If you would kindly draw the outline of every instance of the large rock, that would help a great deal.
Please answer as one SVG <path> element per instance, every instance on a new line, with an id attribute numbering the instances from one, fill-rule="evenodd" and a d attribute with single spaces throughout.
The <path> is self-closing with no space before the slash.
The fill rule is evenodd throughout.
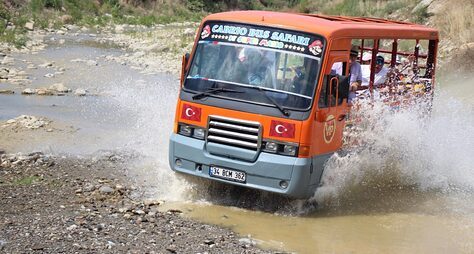
<path id="1" fill-rule="evenodd" d="M 66 93 L 70 91 L 70 89 L 66 87 L 63 83 L 56 83 L 52 85 L 48 88 L 51 90 L 52 90 L 62 93 Z"/>
<path id="2" fill-rule="evenodd" d="M 40 88 L 41 89 L 36 89 L 36 93 L 37 95 L 46 96 L 50 96 L 55 94 L 54 91 L 52 91 L 48 89 Z"/>
<path id="3" fill-rule="evenodd" d="M 0 79 L 8 79 L 9 71 L 8 69 L 3 68 L 1 69 L 0 70 Z"/>
<path id="4" fill-rule="evenodd" d="M 14 125 L 22 127 L 29 129 L 37 129 L 44 126 L 48 124 L 48 121 L 43 119 L 44 118 L 38 118 L 33 116 L 25 115 L 21 115 L 21 116 L 8 120 L 7 123 L 9 125 Z"/>
<path id="5" fill-rule="evenodd" d="M 0 90 L 0 94 L 14 94 L 14 91 L 12 90 L 8 90 L 2 89 L 4 90 Z"/>
<path id="6" fill-rule="evenodd" d="M 35 94 L 35 90 L 31 88 L 27 88 L 23 90 L 22 93 L 22 94 L 26 95 L 30 95 Z"/>

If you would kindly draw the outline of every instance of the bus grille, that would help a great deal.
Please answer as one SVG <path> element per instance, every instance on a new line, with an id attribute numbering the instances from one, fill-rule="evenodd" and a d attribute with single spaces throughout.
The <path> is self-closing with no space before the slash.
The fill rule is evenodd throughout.
<path id="1" fill-rule="evenodd" d="M 207 135 L 206 140 L 208 142 L 212 142 L 256 151 L 260 148 L 261 142 L 261 127 L 260 123 L 256 122 L 247 121 L 236 119 L 217 116 L 210 116 L 209 118 Z"/>

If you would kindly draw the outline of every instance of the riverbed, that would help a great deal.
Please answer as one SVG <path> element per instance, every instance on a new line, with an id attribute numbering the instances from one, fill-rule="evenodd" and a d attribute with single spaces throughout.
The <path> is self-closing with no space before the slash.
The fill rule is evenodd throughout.
<path id="1" fill-rule="evenodd" d="M 143 196 L 165 201 L 164 209 L 180 209 L 186 217 L 207 223 L 228 227 L 243 236 L 247 236 L 264 248 L 301 253 L 474 253 L 474 159 L 472 147 L 474 147 L 474 92 L 471 79 L 461 77 L 459 81 L 451 82 L 449 78 L 439 82 L 432 117 L 419 125 L 417 112 L 406 111 L 382 116 L 385 125 L 363 135 L 373 143 L 370 149 L 360 150 L 356 153 L 332 158 L 325 171 L 324 184 L 309 202 L 296 201 L 252 191 L 213 185 L 174 174 L 168 167 L 168 137 L 172 130 L 174 113 L 179 86 L 178 74 L 174 73 L 146 72 L 121 58 L 125 55 L 137 56 L 136 52 L 130 52 L 115 45 L 99 43 L 98 35 L 81 34 L 77 36 L 47 36 L 47 48 L 34 54 L 13 53 L 13 66 L 27 73 L 29 81 L 21 85 L 1 82 L 0 89 L 12 89 L 14 94 L 0 94 L 0 122 L 22 115 L 33 115 L 47 118 L 53 127 L 21 131 L 14 129 L 2 129 L 1 148 L 10 153 L 40 151 L 57 154 L 86 156 L 99 150 L 117 150 L 141 155 L 130 162 L 128 177 L 143 189 Z M 46 87 L 61 82 L 72 91 L 56 96 L 22 95 L 23 89 Z M 87 90 L 85 96 L 74 95 L 77 89 Z M 37 67 L 28 70 L 28 65 Z"/>

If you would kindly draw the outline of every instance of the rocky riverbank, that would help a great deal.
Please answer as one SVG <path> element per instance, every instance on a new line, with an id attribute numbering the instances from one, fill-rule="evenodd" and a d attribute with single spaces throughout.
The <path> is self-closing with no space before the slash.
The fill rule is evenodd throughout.
<path id="1" fill-rule="evenodd" d="M 37 152 L 28 154 L 0 154 L 0 212 L 2 216 L 0 220 L 0 251 L 7 253 L 23 253 L 27 252 L 50 253 L 204 253 L 271 253 L 256 248 L 252 239 L 241 237 L 226 229 L 199 223 L 179 216 L 184 211 L 174 210 L 160 210 L 161 200 L 142 200 L 140 188 L 128 182 L 126 161 L 130 160 L 129 155 L 106 152 L 89 157 L 52 156 Z"/>
<path id="2" fill-rule="evenodd" d="M 85 86 L 73 87 L 67 83 L 57 80 L 67 75 L 71 68 L 75 68 L 75 66 L 88 67 L 90 71 L 99 68 L 102 62 L 114 62 L 121 65 L 126 66 L 143 74 L 150 75 L 161 73 L 169 73 L 177 76 L 181 69 L 181 56 L 185 53 L 191 51 L 198 23 L 175 23 L 164 26 L 160 24 L 150 28 L 144 26 L 128 25 L 118 25 L 114 26 L 90 28 L 73 25 L 66 25 L 60 29 L 32 30 L 27 34 L 30 39 L 26 45 L 19 49 L 11 45 L 0 44 L 0 94 L 14 94 L 46 96 L 82 96 L 97 95 L 98 91 L 90 91 Z M 82 57 L 69 60 L 71 64 L 57 63 L 53 61 L 36 61 L 19 57 L 26 54 L 37 55 L 48 47 L 60 47 L 65 44 L 82 43 L 88 45 L 92 44 L 98 47 L 111 48 L 119 50 L 121 54 L 113 54 L 103 55 L 93 58 Z M 45 80 L 41 84 L 37 83 L 41 78 Z M 37 73 L 41 73 L 42 77 L 38 77 Z"/>
<path id="3" fill-rule="evenodd" d="M 33 114 L 18 109 L 19 115 L 0 118 L 0 234 L 0 252 L 11 253 L 58 253 L 62 252 L 87 253 L 270 253 L 255 247 L 255 240 L 237 235 L 230 230 L 189 220 L 181 215 L 187 211 L 161 209 L 162 201 L 144 196 L 143 186 L 137 185 L 127 173 L 135 155 L 110 152 L 98 152 L 92 155 L 61 154 L 61 150 L 51 151 L 49 145 L 58 143 L 76 145 L 75 140 L 87 140 L 91 146 L 97 139 L 85 131 L 78 134 L 80 128 L 67 121 L 66 115 L 82 109 L 64 107 L 67 103 L 56 99 L 67 98 L 83 108 L 94 95 L 111 98 L 106 89 L 112 89 L 116 84 L 101 84 L 100 89 L 89 90 L 95 84 L 100 82 L 95 73 L 107 72 L 119 65 L 138 77 L 165 72 L 177 74 L 180 63 L 180 56 L 183 52 L 168 44 L 159 46 L 173 41 L 180 47 L 188 37 L 192 40 L 195 28 L 188 28 L 189 24 L 176 24 L 171 27 L 158 26 L 152 29 L 127 26 L 92 30 L 70 25 L 58 30 L 35 30 L 28 32 L 32 40 L 23 48 L 19 49 L 6 45 L 0 45 L 0 96 L 10 102 L 39 103 Z M 92 51 L 96 48 L 112 48 L 114 53 L 75 57 L 65 56 L 59 61 L 52 60 L 42 53 L 50 47 L 60 49 L 78 43 L 79 50 Z M 40 113 L 44 105 L 43 110 L 51 111 L 54 117 L 45 117 Z M 88 116 L 78 121 L 95 121 Z M 31 152 L 36 147 L 44 147 L 38 152 Z M 83 78 L 93 76 L 89 83 Z M 181 39 L 186 29 L 187 38 Z M 51 96 L 45 99 L 36 96 Z"/>

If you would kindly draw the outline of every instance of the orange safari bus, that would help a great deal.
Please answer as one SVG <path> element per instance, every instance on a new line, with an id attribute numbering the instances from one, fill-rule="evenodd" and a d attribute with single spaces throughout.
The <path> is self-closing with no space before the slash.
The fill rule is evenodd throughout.
<path id="1" fill-rule="evenodd" d="M 172 170 L 186 174 L 234 185 L 276 193 L 295 198 L 308 198 L 314 194 L 320 183 L 326 161 L 342 147 L 344 124 L 352 106 L 348 103 L 350 54 L 357 54 L 357 60 L 367 71 L 367 90 L 376 91 L 377 64 L 389 70 L 384 84 L 398 89 L 396 93 L 405 93 L 408 88 L 421 85 L 424 92 L 429 92 L 433 88 L 438 40 L 438 31 L 432 28 L 405 22 L 363 17 L 349 17 L 255 11 L 238 11 L 213 14 L 203 19 L 196 36 L 192 52 L 183 56 L 180 91 L 176 109 L 174 130 L 170 138 L 169 161 Z M 338 63 L 340 67 L 339 75 L 332 70 Z M 383 61 L 379 61 L 379 56 L 383 56 Z"/>

